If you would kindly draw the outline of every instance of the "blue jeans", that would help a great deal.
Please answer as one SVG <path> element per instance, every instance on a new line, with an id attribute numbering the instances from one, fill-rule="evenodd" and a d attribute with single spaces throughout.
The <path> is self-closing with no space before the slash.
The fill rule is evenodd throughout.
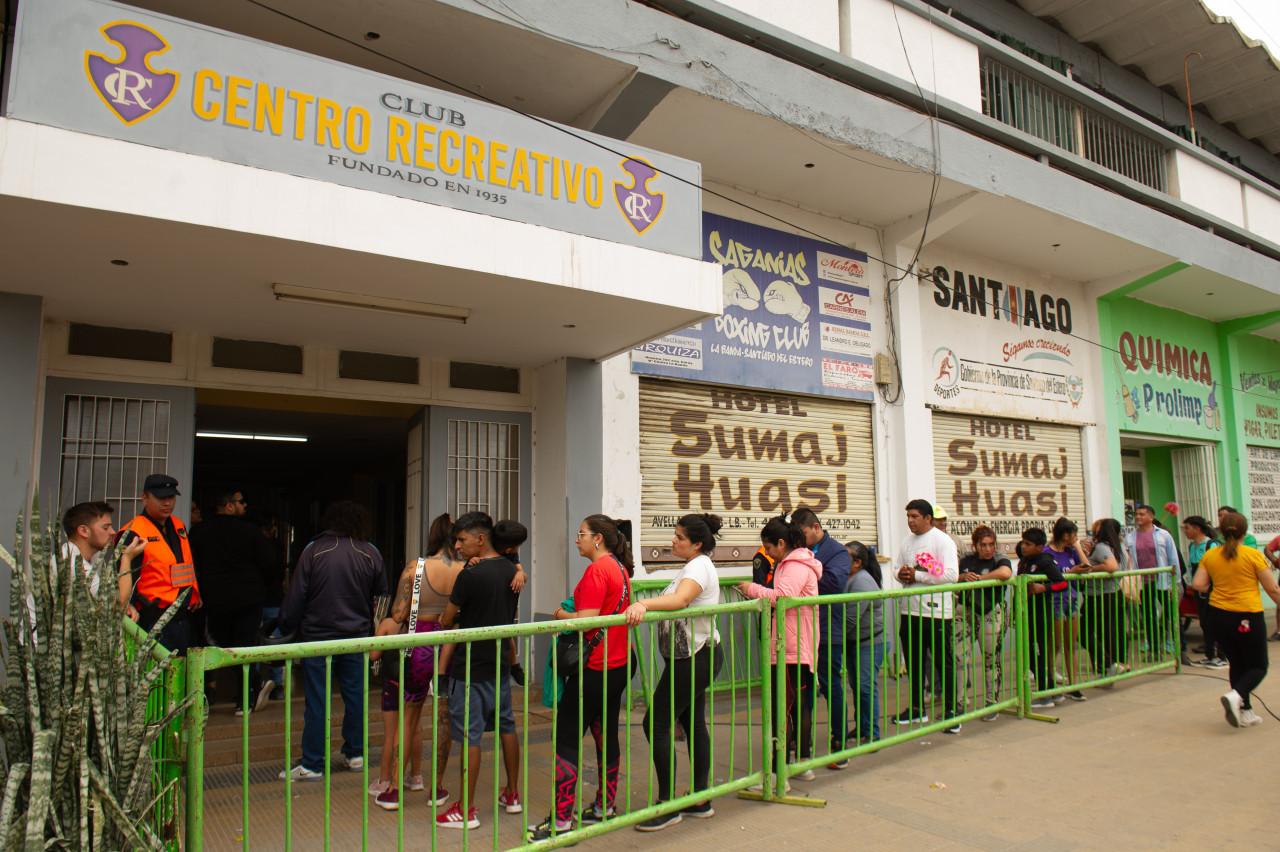
<path id="1" fill-rule="evenodd" d="M 325 690 L 325 657 L 308 657 L 301 660 L 305 697 L 304 726 L 302 741 L 302 765 L 312 771 L 323 772 L 325 767 L 325 709 L 329 703 Z M 332 677 L 343 698 L 344 710 L 342 729 L 343 740 L 342 753 L 349 758 L 361 755 L 363 751 L 363 721 L 367 708 L 367 696 L 364 691 L 363 680 L 364 658 L 362 654 L 345 654 L 333 656 Z"/>
<path id="2" fill-rule="evenodd" d="M 858 680 L 858 697 L 855 709 L 854 726 L 860 740 L 880 739 L 880 714 L 879 709 L 878 676 L 886 655 L 886 645 L 883 634 L 872 642 L 860 642 L 855 638 L 848 642 L 846 653 L 847 659 L 857 661 L 855 666 L 850 666 L 849 681 Z"/>
<path id="3" fill-rule="evenodd" d="M 820 691 L 827 699 L 830 739 L 832 751 L 844 748 L 847 718 L 841 669 L 844 658 L 844 643 L 825 635 L 819 639 L 819 649 L 816 675 Z"/>
<path id="4" fill-rule="evenodd" d="M 271 672 L 271 677 L 278 688 L 284 686 L 284 671 L 283 666 L 278 664 L 271 664 L 270 670 Z M 264 606 L 263 611 L 263 622 L 279 617 L 280 610 L 280 606 Z M 278 629 L 273 632 L 273 637 L 278 637 L 280 634 Z"/>

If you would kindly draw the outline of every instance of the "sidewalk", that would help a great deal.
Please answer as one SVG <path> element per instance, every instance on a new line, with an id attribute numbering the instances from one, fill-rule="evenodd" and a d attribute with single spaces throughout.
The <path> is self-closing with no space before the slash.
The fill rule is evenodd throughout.
<path id="1" fill-rule="evenodd" d="M 827 799 L 825 808 L 767 804 L 725 797 L 715 800 L 716 816 L 709 820 L 686 820 L 659 833 L 643 834 L 627 828 L 580 844 L 588 848 L 655 851 L 691 848 L 749 850 L 785 847 L 935 850 L 1013 850 L 1280 849 L 1280 833 L 1262 814 L 1275 798 L 1269 783 L 1280 770 L 1280 724 L 1255 699 L 1255 709 L 1266 719 L 1259 728 L 1234 730 L 1224 720 L 1218 696 L 1227 690 L 1225 670 L 1186 669 L 1182 675 L 1152 675 L 1121 683 L 1115 690 L 1089 690 L 1087 703 L 1066 702 L 1051 712 L 1062 720 L 1056 724 L 1002 716 L 994 723 L 968 722 L 958 736 L 937 734 L 855 759 L 846 771 L 820 770 L 815 782 L 794 782 L 794 792 Z M 283 849 L 284 784 L 273 779 L 282 764 L 272 761 L 250 766 L 251 849 Z M 205 850 L 240 849 L 240 790 L 238 784 L 213 784 L 206 797 Z M 333 776 L 332 849 L 360 849 L 360 774 L 340 772 Z M 316 848 L 324 818 L 322 783 L 293 784 L 293 848 Z M 531 732 L 528 822 L 541 820 L 549 800 L 549 728 Z M 430 848 L 429 809 L 422 794 L 407 794 L 404 849 Z M 391 850 L 397 847 L 397 818 L 370 805 L 369 849 Z M 521 816 L 499 815 L 498 848 L 519 844 Z M 481 813 L 482 828 L 470 836 L 472 848 L 494 848 L 493 815 Z M 1261 697 L 1280 713 L 1279 672 L 1261 686 Z M 488 802 L 493 781 L 494 756 L 487 748 L 479 800 Z M 632 761 L 645 761 L 644 736 L 632 727 Z M 437 846 L 462 849 L 460 832 L 440 831 Z M 585 787 L 594 794 L 594 758 L 587 757 Z M 638 802 L 647 794 L 637 765 L 633 794 Z M 456 791 L 456 766 L 451 766 L 444 784 Z M 1280 661 L 1280 645 L 1270 644 L 1273 662 Z M 719 730 L 727 737 L 723 714 L 717 713 Z M 728 767 L 718 758 L 716 775 Z"/>
<path id="2" fill-rule="evenodd" d="M 937 735 L 852 761 L 848 771 L 819 771 L 817 780 L 794 788 L 828 799 L 826 808 L 814 809 L 720 799 L 714 820 L 686 820 L 656 836 L 620 831 L 608 840 L 611 849 L 733 848 L 738 852 L 795 847 L 840 849 L 977 850 L 1052 852 L 1071 850 L 1280 849 L 1280 828 L 1267 814 L 1274 805 L 1280 753 L 1280 724 L 1255 700 L 1255 710 L 1266 719 L 1257 729 L 1234 729 L 1225 722 L 1218 696 L 1227 690 L 1226 672 L 1192 668 L 1179 675 L 1152 675 L 1121 684 L 1113 691 L 1089 690 L 1087 703 L 1069 702 L 1056 708 L 1057 724 L 1003 717 L 994 723 L 967 723 L 959 736 Z M 1273 673 L 1258 694 L 1280 713 L 1280 644 L 1270 646 Z"/>

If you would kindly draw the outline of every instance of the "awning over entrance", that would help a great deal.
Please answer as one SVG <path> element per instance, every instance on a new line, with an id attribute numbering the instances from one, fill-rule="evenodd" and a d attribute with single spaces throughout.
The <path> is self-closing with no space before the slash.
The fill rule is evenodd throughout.
<path id="1" fill-rule="evenodd" d="M 0 120 L 0 255 L 5 258 L 6 290 L 42 295 L 47 316 L 111 326 L 197 332 L 297 344 L 312 344 L 399 353 L 519 366 L 535 366 L 560 357 L 602 358 L 720 313 L 721 285 L 718 267 L 700 261 L 527 224 L 238 165 L 10 120 Z M 320 301 L 277 301 L 275 284 L 295 287 Z M 418 306 L 444 306 L 467 322 L 424 317 Z M 359 309 L 351 301 L 378 301 L 383 310 Z"/>

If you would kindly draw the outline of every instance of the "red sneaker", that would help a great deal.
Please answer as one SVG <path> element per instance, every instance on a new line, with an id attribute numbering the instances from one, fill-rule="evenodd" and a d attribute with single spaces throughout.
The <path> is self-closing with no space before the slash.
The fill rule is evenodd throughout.
<path id="1" fill-rule="evenodd" d="M 386 810 L 394 811 L 399 809 L 398 789 L 393 788 L 379 794 L 375 799 L 375 803 L 380 807 Z"/>
<path id="2" fill-rule="evenodd" d="M 463 816 L 461 802 L 455 802 L 452 806 L 437 816 L 436 821 L 437 826 L 441 828 L 464 829 L 462 828 L 477 829 L 481 826 L 477 816 L 477 811 L 474 807 L 469 809 L 468 817 Z"/>
<path id="3" fill-rule="evenodd" d="M 514 792 L 508 793 L 505 789 L 500 795 L 498 799 L 498 803 L 505 808 L 505 811 L 510 814 L 517 814 L 522 813 L 523 809 L 518 792 Z"/>

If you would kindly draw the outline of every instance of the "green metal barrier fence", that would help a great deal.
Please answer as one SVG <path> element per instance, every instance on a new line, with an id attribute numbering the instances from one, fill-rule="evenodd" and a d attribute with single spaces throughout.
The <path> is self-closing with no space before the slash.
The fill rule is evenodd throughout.
<path id="1" fill-rule="evenodd" d="M 1118 573 L 1072 575 L 1080 610 L 1078 632 L 1068 607 L 1055 612 L 1051 594 L 1032 594 L 1035 577 L 775 601 L 745 600 L 674 612 L 651 612 L 629 634 L 627 663 L 601 673 L 588 689 L 583 659 L 567 674 L 550 653 L 547 687 L 569 678 L 563 698 L 543 701 L 533 682 L 511 693 L 520 720 L 507 744 L 520 752 L 500 760 L 503 723 L 500 703 L 492 703 L 492 754 L 465 748 L 475 690 L 500 691 L 500 675 L 472 677 L 474 657 L 491 643 L 495 659 L 514 655 L 533 679 L 544 667 L 531 653 L 535 637 L 621 626 L 623 616 L 607 616 L 478 629 L 240 649 L 193 649 L 186 665 L 186 691 L 203 690 L 205 671 L 235 669 L 247 687 L 250 666 L 285 659 L 284 744 L 293 766 L 295 663 L 309 672 L 323 730 L 323 782 L 314 785 L 287 776 L 276 788 L 250 777 L 251 716 L 240 719 L 239 848 L 397 848 L 442 840 L 436 818 L 449 799 L 461 799 L 463 815 L 476 807 L 479 826 L 460 831 L 463 848 L 550 848 L 567 845 L 737 792 L 740 797 L 789 804 L 824 805 L 820 798 L 791 795 L 790 784 L 823 765 L 837 767 L 853 757 L 1001 713 L 1057 721 L 1036 711 L 1048 699 L 1179 665 L 1175 568 Z M 371 807 L 368 789 L 372 775 L 369 718 L 370 653 L 397 650 L 396 683 L 405 684 L 406 649 L 428 647 L 438 654 L 449 644 L 465 675 L 450 686 L 437 665 L 431 674 L 430 720 L 423 720 L 433 745 L 446 742 L 448 721 L 434 702 L 457 695 L 463 719 L 462 772 L 478 778 L 474 798 L 465 786 L 447 799 L 438 792 L 459 782 L 434 759 L 421 784 L 433 794 L 410 798 L 404 749 L 385 751 L 399 805 L 393 817 Z M 186 849 L 205 848 L 204 708 L 194 706 L 187 715 Z M 359 785 L 335 774 L 332 687 L 355 680 L 358 694 Z M 597 767 L 601 792 L 587 797 L 589 757 L 581 741 L 596 717 L 606 744 L 611 707 L 620 706 L 616 793 L 609 793 L 611 771 Z M 803 619 L 813 627 L 812 670 L 787 667 L 786 629 L 770 630 L 776 622 Z M 705 657 L 687 657 L 695 621 L 697 617 L 714 618 L 720 644 Z M 526 837 L 544 813 L 569 800 L 570 823 L 534 845 Z M 407 742 L 405 692 L 397 687 L 394 744 Z M 512 787 L 524 807 L 519 818 L 504 815 L 499 796 Z M 939 614 L 943 595 L 952 600 L 952 619 L 934 619 L 921 613 Z M 676 751 L 687 751 L 688 794 L 676 793 L 685 772 Z M 677 724 L 687 737 L 683 749 L 673 743 Z M 637 596 L 665 587 L 637 583 Z M 610 653 L 607 629 L 601 645 L 606 660 Z M 710 767 L 705 783 L 697 775 L 697 766 Z M 881 606 L 880 629 L 875 629 L 875 605 Z M 255 807 L 253 788 L 267 808 Z M 1138 584 L 1131 600 L 1123 589 Z"/>
<path id="2" fill-rule="evenodd" d="M 1081 700 L 1081 688 L 1108 687 L 1126 678 L 1181 666 L 1181 653 L 1177 604 L 1179 592 L 1176 568 L 1153 568 L 1111 573 L 1067 574 L 1068 591 L 1054 594 L 1031 594 L 1025 582 L 1017 589 L 1026 617 L 1023 646 L 1031 676 L 1025 695 L 1024 714 L 1040 719 L 1033 709 L 1046 709 L 1050 700 L 1060 704 L 1060 696 Z"/>
<path id="3" fill-rule="evenodd" d="M 573 827 L 538 845 L 539 849 L 566 845 L 762 782 L 770 755 L 755 727 L 767 728 L 769 685 L 752 686 L 747 678 L 730 670 L 726 688 L 714 696 L 710 721 L 711 757 L 722 780 L 700 791 L 659 803 L 653 780 L 651 748 L 632 748 L 654 738 L 653 713 L 646 727 L 630 719 L 633 694 L 633 660 L 624 667 L 604 672 L 604 695 L 613 676 L 622 684 L 623 723 L 620 774 L 627 782 L 619 786 L 612 813 L 596 824 L 583 824 L 584 812 L 591 807 L 578 792 L 584 778 L 584 749 L 577 750 Z M 331 694 L 336 660 L 356 658 L 360 669 L 360 695 L 368 697 L 370 652 L 421 647 L 439 648 L 457 642 L 453 654 L 462 656 L 465 676 L 451 687 L 470 697 L 475 688 L 498 688 L 498 680 L 473 680 L 470 675 L 473 650 L 492 642 L 495 654 L 507 654 L 513 639 L 526 672 L 535 673 L 531 637 L 566 632 L 582 632 L 626 623 L 620 615 L 477 629 L 239 649 L 204 648 L 190 650 L 186 674 L 188 690 L 202 689 L 205 671 L 239 666 L 239 676 L 247 683 L 250 666 L 277 660 L 292 662 L 323 666 L 323 697 Z M 254 836 L 268 833 L 251 812 L 249 751 L 250 713 L 241 718 L 242 739 L 239 844 L 242 848 L 294 848 L 298 845 L 346 848 L 384 848 L 392 838 L 386 820 L 380 826 L 371 820 L 368 788 L 371 773 L 368 710 L 361 713 L 359 806 L 352 802 L 350 784 L 334 784 L 331 700 L 323 700 L 324 741 L 322 802 L 311 800 L 298 788 L 312 786 L 287 776 L 281 781 L 283 824 L 260 842 Z M 477 816 L 491 816 L 490 831 L 466 827 L 461 831 L 464 850 L 482 836 L 492 849 L 525 847 L 524 835 L 538 820 L 529 814 L 552 806 L 545 795 L 552 783 L 530 788 L 530 756 L 544 756 L 531 737 L 531 689 L 518 690 L 520 765 L 519 795 L 525 807 L 518 822 L 500 820 L 498 796 L 502 790 L 496 753 L 484 759 L 492 764 L 492 796 Z M 187 752 L 187 850 L 202 850 L 205 825 L 203 718 L 192 713 Z M 716 606 L 647 614 L 643 626 L 688 621 L 701 615 L 723 620 L 758 619 L 767 607 L 762 601 L 737 601 Z M 721 633 L 729 670 L 739 661 L 758 667 L 765 651 L 759 630 L 751 638 L 752 649 L 738 649 L 740 628 Z M 439 838 L 436 816 L 445 809 L 434 794 L 413 816 L 410 830 L 418 839 L 428 835 L 433 848 Z M 574 701 L 577 718 L 595 716 L 580 690 L 568 691 L 552 711 L 550 751 L 556 753 L 559 715 Z M 294 675 L 286 674 L 284 743 L 292 755 Z M 322 837 L 295 837 L 295 811 L 306 808 L 305 821 L 320 821 Z M 334 815 L 359 809 L 359 834 L 334 826 Z M 655 671 L 661 658 L 655 641 L 641 643 L 638 658 Z M 399 808 L 394 819 L 396 849 L 405 846 L 406 807 Z M 404 762 L 396 759 L 394 779 L 400 802 L 406 806 Z M 437 791 L 444 783 L 433 760 L 429 779 L 424 771 L 424 787 Z M 431 676 L 431 695 L 450 691 L 438 668 Z M 400 731 L 396 739 L 403 743 L 404 691 L 397 689 Z M 432 743 L 440 742 L 440 717 L 434 712 L 429 724 Z M 464 749 L 460 758 L 464 773 L 471 773 L 474 754 Z M 470 730 L 471 701 L 464 703 L 462 731 Z M 561 675 L 555 654 L 550 655 L 552 683 Z M 494 732 L 501 732 L 500 707 L 494 704 Z M 462 812 L 465 816 L 477 803 L 462 795 Z M 400 653 L 398 683 L 403 684 L 406 654 Z M 582 682 L 584 661 L 579 658 L 577 671 L 568 675 Z M 610 651 L 607 631 L 601 644 L 606 660 Z M 663 662 L 673 664 L 674 645 Z M 673 702 L 676 683 L 670 679 Z"/>
<path id="4" fill-rule="evenodd" d="M 152 766 L 151 790 L 154 801 L 151 807 L 150 826 L 165 843 L 166 849 L 179 850 L 182 820 L 182 801 L 181 780 L 183 773 L 181 742 L 183 720 L 179 718 L 172 722 L 151 748 Z M 162 719 L 183 700 L 186 690 L 185 660 L 176 658 L 163 680 L 153 687 L 148 697 L 145 719 L 149 725 Z M 133 661 L 139 645 L 145 646 L 152 660 L 147 671 L 172 655 L 158 644 L 149 642 L 146 632 L 126 617 L 123 621 L 125 655 L 127 660 Z"/>

